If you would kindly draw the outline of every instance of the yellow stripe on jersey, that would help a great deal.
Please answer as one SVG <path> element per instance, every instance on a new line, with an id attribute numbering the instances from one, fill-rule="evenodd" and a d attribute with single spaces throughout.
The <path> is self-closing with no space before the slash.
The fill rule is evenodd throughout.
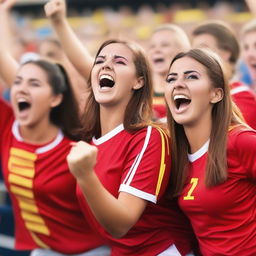
<path id="1" fill-rule="evenodd" d="M 36 236 L 32 231 L 31 234 L 31 235 L 33 239 L 40 248 L 46 249 L 50 249 L 50 247 L 46 245 L 42 240 L 41 242 L 41 239 Z"/>
<path id="2" fill-rule="evenodd" d="M 34 199 L 34 195 L 32 191 L 30 190 L 28 190 L 24 188 L 18 187 L 14 185 L 11 185 L 10 187 L 10 191 L 14 193 L 16 196 L 20 196 L 31 199 Z"/>
<path id="3" fill-rule="evenodd" d="M 37 233 L 43 234 L 49 236 L 50 234 L 50 232 L 48 228 L 44 225 L 31 222 L 27 222 L 26 220 L 25 225 L 30 231 L 33 231 Z"/>
<path id="4" fill-rule="evenodd" d="M 11 172 L 16 174 L 19 175 L 29 178 L 34 178 L 35 172 L 34 168 L 25 168 L 23 167 L 15 166 L 11 164 L 9 167 L 9 169 Z"/>
<path id="5" fill-rule="evenodd" d="M 24 220 L 26 220 L 28 222 L 34 222 L 36 223 L 45 225 L 44 220 L 38 215 L 37 215 L 30 213 L 26 212 L 22 212 L 22 214 L 21 214 Z"/>
<path id="6" fill-rule="evenodd" d="M 28 161 L 34 162 L 36 160 L 37 156 L 35 153 L 28 152 L 28 151 L 16 148 L 11 148 L 10 153 L 13 156 L 17 156 L 18 158 L 22 158 L 26 160 L 30 160 Z"/>
<path id="7" fill-rule="evenodd" d="M 11 155 L 11 157 L 10 157 L 8 165 L 9 169 L 11 169 L 13 165 L 18 166 L 24 168 L 34 168 L 34 161 L 29 160 L 29 159 L 27 160 L 23 158 Z"/>
<path id="8" fill-rule="evenodd" d="M 158 196 L 161 186 L 165 171 L 165 166 L 166 168 L 165 161 L 165 141 L 163 133 L 159 128 L 158 130 L 161 136 L 161 143 L 162 147 L 161 152 L 161 160 L 159 173 L 157 185 L 156 190 L 156 196 Z"/>
<path id="9" fill-rule="evenodd" d="M 166 144 L 168 155 L 170 154 L 169 139 L 168 135 L 166 133 L 161 127 L 157 127 L 157 129 L 161 131 L 165 138 L 165 139 L 167 146 Z"/>
<path id="10" fill-rule="evenodd" d="M 8 179 L 9 183 L 12 184 L 18 185 L 28 188 L 32 188 L 33 184 L 31 179 L 27 179 L 17 175 L 13 174 L 9 174 Z"/>
<path id="11" fill-rule="evenodd" d="M 160 105 L 165 104 L 165 101 L 163 97 L 153 97 L 153 104 L 155 105 L 162 104 Z"/>
<path id="12" fill-rule="evenodd" d="M 20 208 L 24 211 L 27 211 L 35 213 L 39 213 L 38 207 L 35 205 L 35 201 L 31 200 L 24 200 L 20 198 L 18 200 Z"/>
<path id="13" fill-rule="evenodd" d="M 43 219 L 39 213 L 39 210 L 36 204 L 35 198 L 33 190 L 33 186 L 35 174 L 35 162 L 37 158 L 36 154 L 23 150 L 16 148 L 11 148 L 9 160 L 8 164 L 9 172 L 8 180 L 10 184 L 10 188 L 11 192 L 15 195 L 18 201 L 22 217 L 26 227 L 30 231 L 33 238 L 37 245 L 43 248 L 50 248 L 37 237 L 35 233 L 37 233 L 49 236 L 50 232 Z"/>

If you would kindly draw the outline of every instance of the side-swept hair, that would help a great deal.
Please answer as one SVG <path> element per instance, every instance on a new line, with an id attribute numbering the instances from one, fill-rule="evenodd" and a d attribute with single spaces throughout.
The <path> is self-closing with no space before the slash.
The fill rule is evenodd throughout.
<path id="1" fill-rule="evenodd" d="M 54 95 L 62 94 L 63 98 L 60 104 L 52 109 L 50 113 L 50 121 L 61 129 L 66 136 L 73 140 L 79 140 L 80 136 L 78 132 L 81 128 L 81 124 L 80 120 L 78 103 L 74 95 L 70 81 L 64 67 L 59 64 L 55 64 L 45 60 L 37 60 L 33 61 L 28 61 L 22 65 L 30 64 L 30 63 L 35 65 L 42 69 L 46 73 L 48 82 L 52 89 Z"/>
<path id="2" fill-rule="evenodd" d="M 153 91 L 151 74 L 150 67 L 144 53 L 143 49 L 138 45 L 134 43 L 120 40 L 108 40 L 103 43 L 96 54 L 96 59 L 104 47 L 111 44 L 122 44 L 130 49 L 133 53 L 133 59 L 136 69 L 137 77 L 142 77 L 144 84 L 140 89 L 134 91 L 132 96 L 126 108 L 123 123 L 124 127 L 127 131 L 132 132 L 137 130 L 148 125 L 150 122 L 152 115 L 152 95 Z M 93 136 L 99 137 L 101 136 L 100 115 L 100 110 L 99 103 L 96 102 L 92 89 L 91 82 L 91 73 L 88 81 L 89 93 L 87 102 L 85 106 L 85 110 L 82 119 L 83 129 L 82 129 L 85 141 L 90 141 Z"/>
<path id="3" fill-rule="evenodd" d="M 192 49 L 187 52 L 183 52 L 176 55 L 172 61 L 169 67 L 177 60 L 184 57 L 190 57 L 204 66 L 212 86 L 215 88 L 221 88 L 223 91 L 223 99 L 220 101 L 214 104 L 212 111 L 212 127 L 210 135 L 210 141 L 209 145 L 205 179 L 205 184 L 209 187 L 217 185 L 223 182 L 227 179 L 227 138 L 228 132 L 231 126 L 242 124 L 241 118 L 241 114 L 236 106 L 232 103 L 229 86 L 223 70 L 221 62 L 217 55 L 208 50 L 198 49 Z M 167 116 L 168 120 L 168 126 L 170 131 L 171 141 L 172 169 L 170 181 L 170 189 L 171 195 L 176 196 L 182 191 L 187 175 L 189 144 L 183 126 L 177 123 L 173 118 L 169 109 L 168 110 Z"/>

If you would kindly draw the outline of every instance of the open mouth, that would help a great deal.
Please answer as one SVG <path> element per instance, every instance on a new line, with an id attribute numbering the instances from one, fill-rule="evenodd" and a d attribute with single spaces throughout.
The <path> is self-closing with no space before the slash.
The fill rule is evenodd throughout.
<path id="1" fill-rule="evenodd" d="M 175 95 L 174 98 L 175 105 L 178 110 L 187 106 L 191 103 L 191 99 L 190 99 L 184 95 Z"/>
<path id="2" fill-rule="evenodd" d="M 155 64 L 162 63 L 164 62 L 164 58 L 155 58 L 153 61 Z"/>
<path id="3" fill-rule="evenodd" d="M 20 112 L 28 109 L 31 107 L 31 104 L 26 101 L 22 100 L 19 100 L 18 103 L 18 108 Z"/>
<path id="4" fill-rule="evenodd" d="M 115 85 L 115 82 L 113 78 L 109 75 L 101 75 L 100 78 L 99 84 L 102 89 L 104 87 L 111 88 Z"/>

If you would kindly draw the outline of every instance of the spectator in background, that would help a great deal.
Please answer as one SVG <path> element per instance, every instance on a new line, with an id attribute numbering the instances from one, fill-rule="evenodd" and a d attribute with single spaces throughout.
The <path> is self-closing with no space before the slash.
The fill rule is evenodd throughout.
<path id="1" fill-rule="evenodd" d="M 164 92 L 166 84 L 165 80 L 169 67 L 170 62 L 177 53 L 181 51 L 187 51 L 190 47 L 190 43 L 188 37 L 184 31 L 178 26 L 173 24 L 164 24 L 155 28 L 149 40 L 148 56 L 149 58 L 153 73 L 153 82 L 154 92 L 153 103 L 154 119 L 166 120 L 166 106 L 164 98 Z"/>
<path id="2" fill-rule="evenodd" d="M 256 19 L 251 21 L 244 25 L 241 31 L 241 44 L 242 58 L 244 62 L 247 66 L 251 79 L 251 85 L 254 91 L 256 92 Z"/>
<path id="3" fill-rule="evenodd" d="M 228 77 L 231 90 L 231 95 L 233 100 L 237 105 L 241 111 L 246 121 L 252 128 L 256 129 L 256 95 L 249 87 L 237 80 L 234 73 L 236 64 L 238 60 L 239 54 L 239 44 L 235 35 L 231 28 L 227 24 L 223 22 L 217 21 L 208 21 L 200 25 L 195 28 L 192 33 L 192 46 L 195 48 L 199 47 L 209 48 L 215 52 L 223 59 L 225 67 L 225 71 Z"/>

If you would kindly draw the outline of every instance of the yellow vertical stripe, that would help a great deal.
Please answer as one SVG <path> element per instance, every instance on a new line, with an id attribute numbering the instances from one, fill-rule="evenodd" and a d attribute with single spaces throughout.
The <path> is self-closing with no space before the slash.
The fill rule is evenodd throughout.
<path id="1" fill-rule="evenodd" d="M 50 233 L 48 228 L 44 225 L 38 224 L 37 223 L 29 222 L 25 221 L 25 224 L 27 228 L 31 231 L 33 231 L 37 233 L 43 234 L 49 236 Z"/>
<path id="2" fill-rule="evenodd" d="M 15 186 L 16 185 L 11 185 L 10 187 L 10 191 L 14 193 L 16 196 L 20 196 L 25 197 L 30 199 L 34 199 L 34 195 L 32 191 L 30 190 L 29 190 Z"/>
<path id="3" fill-rule="evenodd" d="M 9 174 L 8 179 L 9 183 L 12 184 L 19 185 L 24 187 L 29 188 L 31 189 L 33 184 L 31 179 L 27 179 L 17 175 L 13 174 Z"/>
<path id="4" fill-rule="evenodd" d="M 163 133 L 160 130 L 159 132 L 161 136 L 161 146 L 162 144 L 161 151 L 161 160 L 159 174 L 157 184 L 156 191 L 156 195 L 158 196 L 161 186 L 165 171 L 165 166 L 166 168 L 165 161 L 165 141 Z"/>
<path id="5" fill-rule="evenodd" d="M 18 166 L 25 168 L 34 168 L 34 161 L 23 159 L 23 158 L 12 155 L 11 155 L 9 159 L 9 165 L 10 163 L 9 168 L 11 169 L 13 165 Z M 10 166 L 11 164 L 11 168 Z"/>
<path id="6" fill-rule="evenodd" d="M 40 248 L 49 249 L 50 249 L 50 247 L 46 245 L 42 240 L 41 242 L 41 239 L 36 236 L 32 231 L 31 234 L 31 235 L 33 239 Z"/>
<path id="7" fill-rule="evenodd" d="M 41 216 L 33 214 L 23 211 L 21 214 L 24 220 L 25 220 L 29 222 L 34 222 L 36 223 L 45 225 L 45 224 L 42 218 L 41 217 Z"/>
<path id="8" fill-rule="evenodd" d="M 169 139 L 168 135 L 166 133 L 161 127 L 157 127 L 157 129 L 161 131 L 163 134 L 165 138 L 167 146 L 166 145 L 167 149 L 168 155 L 170 154 Z"/>
<path id="9" fill-rule="evenodd" d="M 38 212 L 38 207 L 36 206 L 34 201 L 32 202 L 30 202 L 26 200 L 19 199 L 19 204 L 20 208 L 24 211 L 29 211 L 34 213 L 38 213 L 39 211 Z"/>
<path id="10" fill-rule="evenodd" d="M 27 168 L 15 166 L 11 164 L 10 163 L 10 167 L 9 169 L 12 173 L 23 176 L 29 178 L 34 178 L 35 172 L 34 168 Z"/>
<path id="11" fill-rule="evenodd" d="M 18 156 L 17 157 L 25 159 L 29 161 L 34 162 L 36 160 L 37 156 L 35 153 L 28 152 L 28 151 L 16 148 L 11 148 L 10 154 L 14 156 Z"/>

